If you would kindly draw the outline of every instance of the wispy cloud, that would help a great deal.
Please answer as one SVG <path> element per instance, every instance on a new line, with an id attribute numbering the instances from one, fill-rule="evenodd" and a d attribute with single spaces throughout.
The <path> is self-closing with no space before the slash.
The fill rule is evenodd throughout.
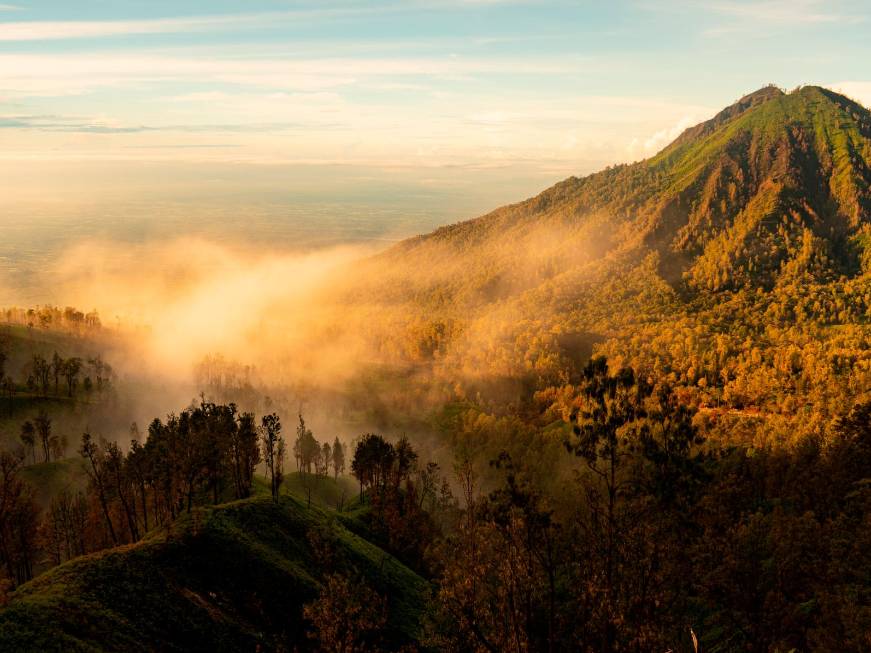
<path id="1" fill-rule="evenodd" d="M 632 138 L 653 148 L 682 115 L 712 113 L 706 109 L 641 97 L 597 96 L 563 97 L 559 103 L 548 97 L 500 97 L 498 101 L 484 93 L 431 99 L 421 105 L 358 104 L 334 93 L 214 92 L 180 94 L 163 99 L 161 113 L 148 113 L 158 122 L 148 123 L 102 116 L 73 116 L 12 113 L 0 117 L 0 128 L 5 128 L 3 159 L 77 160 L 220 161 L 266 165 L 295 163 L 385 165 L 501 167 L 523 165 L 567 173 L 591 170 L 607 163 L 627 159 Z M 59 142 L 57 133 L 76 134 L 75 138 Z M 198 147 L 203 144 L 228 143 L 236 147 Z M 189 148 L 174 147 L 179 143 L 191 144 Z"/>
<path id="2" fill-rule="evenodd" d="M 671 126 L 658 130 L 649 136 L 642 138 L 635 138 L 630 141 L 627 150 L 633 158 L 639 156 L 646 157 L 656 153 L 675 139 L 688 128 L 699 122 L 699 116 L 697 114 L 683 116 L 678 122 Z"/>
<path id="3" fill-rule="evenodd" d="M 524 4 L 523 0 L 407 0 L 403 2 L 372 3 L 363 5 L 321 3 L 310 7 L 283 11 L 173 17 L 154 19 L 82 21 L 10 21 L 0 23 L 0 42 L 88 39 L 134 35 L 188 33 L 271 28 L 316 19 L 348 18 L 375 14 L 441 10 L 502 4 Z M 10 11 L 22 8 L 12 4 L 0 4 L 0 11 Z"/>
<path id="4" fill-rule="evenodd" d="M 844 8 L 840 3 L 830 0 L 716 0 L 712 2 L 700 3 L 689 0 L 664 0 L 657 2 L 642 0 L 635 5 L 649 11 L 681 15 L 697 13 L 716 19 L 716 24 L 702 29 L 703 36 L 718 36 L 743 32 L 764 30 L 768 31 L 800 27 L 809 27 L 863 22 L 867 16 Z"/>
<path id="5" fill-rule="evenodd" d="M 724 15 L 755 22 L 782 24 L 813 24 L 838 22 L 856 18 L 832 10 L 832 3 L 819 0 L 765 0 L 761 1 L 747 0 L 736 1 L 716 2 L 707 5 L 711 11 Z"/>
<path id="6" fill-rule="evenodd" d="M 268 24 L 277 20 L 287 20 L 293 17 L 300 17 L 308 12 L 283 12 L 273 13 L 169 18 L 145 20 L 64 21 L 20 21 L 0 23 L 0 41 L 32 41 L 92 38 L 144 34 L 157 34 L 208 31 L 224 29 L 235 29 Z"/>
<path id="7" fill-rule="evenodd" d="M 0 86 L 8 97 L 48 97 L 79 94 L 102 88 L 157 83 L 223 84 L 297 91 L 316 91 L 375 81 L 415 82 L 428 78 L 458 79 L 478 75 L 553 75 L 577 73 L 584 61 L 567 58 L 502 57 L 498 58 L 430 56 L 425 57 L 323 58 L 223 58 L 219 56 L 182 57 L 119 52 L 115 53 L 55 55 L 19 54 L 0 54 Z"/>
<path id="8" fill-rule="evenodd" d="M 170 124 L 157 126 L 145 125 L 127 125 L 100 119 L 70 116 L 13 115 L 0 117 L 0 129 L 30 130 L 43 132 L 97 134 L 131 134 L 151 132 L 202 133 L 274 133 L 294 129 L 304 129 L 312 125 L 299 122 L 278 121 L 272 122 L 177 124 Z M 319 127 L 340 127 L 337 124 L 333 125 L 321 123 Z"/>
<path id="9" fill-rule="evenodd" d="M 54 116 L 24 116 L 0 116 L 0 129 L 31 130 L 49 132 L 70 132 L 102 134 L 136 133 L 149 130 L 143 126 L 121 126 L 89 121 L 80 119 L 73 119 Z"/>

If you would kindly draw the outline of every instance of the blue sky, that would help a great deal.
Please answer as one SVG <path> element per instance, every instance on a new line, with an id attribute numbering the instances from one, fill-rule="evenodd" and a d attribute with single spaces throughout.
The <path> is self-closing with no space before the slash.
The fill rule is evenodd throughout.
<path id="1" fill-rule="evenodd" d="M 176 171 L 200 171 L 207 180 L 223 165 L 246 169 L 237 178 L 256 187 L 259 170 L 282 165 L 322 169 L 325 189 L 346 169 L 371 171 L 379 179 L 398 177 L 412 184 L 451 186 L 492 201 L 501 191 L 506 201 L 563 177 L 649 156 L 688 126 L 706 118 L 744 94 L 770 82 L 788 88 L 811 82 L 841 89 L 868 106 L 871 101 L 871 9 L 866 1 L 777 0 L 693 2 L 686 0 L 645 0 L 622 2 L 489 0 L 257 1 L 10 0 L 0 4 L 0 174 L 10 182 L 11 193 L 44 192 L 45 188 L 114 191 L 138 184 L 140 166 Z"/>

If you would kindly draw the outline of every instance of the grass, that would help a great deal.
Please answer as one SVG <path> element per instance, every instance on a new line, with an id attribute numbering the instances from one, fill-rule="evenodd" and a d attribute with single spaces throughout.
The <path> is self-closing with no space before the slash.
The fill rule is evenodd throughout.
<path id="1" fill-rule="evenodd" d="M 47 508 L 51 500 L 65 490 L 73 492 L 86 489 L 87 483 L 87 477 L 84 458 L 75 456 L 56 461 L 39 463 L 24 467 L 21 471 L 21 477 L 35 489 L 37 500 L 43 509 Z"/>
<path id="2" fill-rule="evenodd" d="M 18 589 L 8 606 L 0 614 L 0 650 L 19 651 L 164 651 L 307 650 L 306 626 L 302 618 L 302 605 L 316 597 L 325 569 L 319 552 L 325 541 L 339 570 L 362 579 L 387 598 L 390 613 L 385 637 L 396 645 L 416 639 L 428 584 L 390 555 L 345 528 L 332 513 L 288 495 L 275 503 L 265 496 L 195 510 L 167 528 L 153 532 L 142 542 L 82 557 L 59 566 Z"/>
<path id="3" fill-rule="evenodd" d="M 341 510 L 348 507 L 358 494 L 359 489 L 355 480 L 347 476 L 342 476 L 337 479 L 298 472 L 293 472 L 286 475 L 281 490 L 296 497 L 304 503 L 308 503 L 310 497 L 311 504 L 319 507 Z M 268 487 L 264 485 L 264 489 L 268 491 Z"/>

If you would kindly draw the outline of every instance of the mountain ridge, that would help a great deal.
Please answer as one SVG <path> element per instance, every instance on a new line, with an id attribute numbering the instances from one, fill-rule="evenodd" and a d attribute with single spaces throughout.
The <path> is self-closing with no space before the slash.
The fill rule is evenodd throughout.
<path id="1" fill-rule="evenodd" d="M 315 599 L 326 582 L 324 551 L 329 549 L 339 570 L 359 574 L 359 582 L 369 582 L 392 599 L 383 635 L 396 645 L 416 639 L 429 584 L 400 562 L 347 527 L 354 517 L 311 506 L 294 496 L 282 496 L 278 502 L 262 495 L 238 501 L 193 509 L 168 526 L 155 529 L 141 541 L 95 552 L 67 561 L 17 589 L 9 604 L 0 611 L 0 649 L 12 651 L 163 651 L 314 650 L 316 645 L 305 636 L 310 626 L 303 618 L 302 605 Z"/>
<path id="2" fill-rule="evenodd" d="M 584 177 L 569 177 L 531 198 L 405 241 L 384 254 L 387 260 L 413 256 L 423 248 L 447 246 L 447 254 L 478 253 L 482 245 L 506 235 L 523 241 L 527 234 L 545 223 L 584 239 L 596 255 L 655 252 L 660 258 L 660 273 L 669 283 L 695 291 L 745 287 L 771 288 L 786 278 L 809 274 L 818 278 L 846 275 L 853 278 L 871 269 L 871 256 L 867 244 L 871 214 L 871 112 L 851 100 L 821 87 L 805 86 L 788 94 L 770 85 L 745 96 L 709 120 L 691 127 L 655 156 L 636 163 L 617 165 Z"/>
<path id="3" fill-rule="evenodd" d="M 432 365 L 443 379 L 521 379 L 537 388 L 565 383 L 584 356 L 601 354 L 684 385 L 688 400 L 704 406 L 730 396 L 735 403 L 778 411 L 784 383 L 793 383 L 783 360 L 795 357 L 794 343 L 820 343 L 828 362 L 809 365 L 799 393 L 820 401 L 861 393 L 866 384 L 871 291 L 871 114 L 853 101 L 821 87 L 803 87 L 788 94 L 768 87 L 744 97 L 708 122 L 692 128 L 652 158 L 557 182 L 536 196 L 405 241 L 360 264 L 350 290 L 342 288 L 342 306 L 362 307 L 368 344 L 397 364 Z M 747 385 L 747 368 L 756 369 L 753 389 Z M 840 365 L 846 351 L 850 364 Z"/>

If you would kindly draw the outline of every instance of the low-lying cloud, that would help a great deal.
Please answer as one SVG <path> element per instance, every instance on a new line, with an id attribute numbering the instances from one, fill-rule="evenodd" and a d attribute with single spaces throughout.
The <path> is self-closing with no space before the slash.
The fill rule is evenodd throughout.
<path id="1" fill-rule="evenodd" d="M 317 329 L 336 317 L 329 290 L 339 275 L 347 274 L 354 261 L 372 251 L 362 247 L 343 247 L 303 254 L 287 254 L 250 247 L 232 247 L 196 238 L 181 238 L 168 243 L 131 245 L 108 242 L 85 242 L 70 248 L 44 276 L 54 280 L 56 294 L 72 305 L 97 308 L 108 325 L 117 324 L 129 336 L 131 350 L 150 372 L 173 378 L 189 378 L 194 367 L 204 356 L 216 353 L 264 368 L 280 369 L 284 358 L 291 353 L 295 359 L 311 362 L 311 343 L 320 341 L 321 368 L 331 369 L 326 354 L 331 344 L 319 336 Z M 348 341 L 341 343 L 348 354 Z"/>

